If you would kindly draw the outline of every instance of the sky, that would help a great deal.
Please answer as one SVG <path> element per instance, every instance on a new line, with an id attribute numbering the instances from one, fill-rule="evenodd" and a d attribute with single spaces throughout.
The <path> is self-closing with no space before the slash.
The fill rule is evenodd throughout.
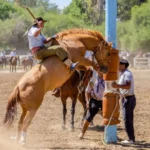
<path id="1" fill-rule="evenodd" d="M 52 3 L 56 3 L 57 4 L 59 8 L 63 8 L 70 4 L 72 0 L 48 0 Z"/>

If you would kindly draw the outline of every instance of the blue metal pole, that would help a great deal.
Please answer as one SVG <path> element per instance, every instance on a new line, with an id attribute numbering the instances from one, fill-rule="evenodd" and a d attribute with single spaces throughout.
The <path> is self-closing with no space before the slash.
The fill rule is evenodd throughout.
<path id="1" fill-rule="evenodd" d="M 113 47 L 116 48 L 116 27 L 117 11 L 117 0 L 106 0 L 106 27 L 105 34 L 107 38 L 108 43 L 109 42 L 113 42 Z"/>
<path id="2" fill-rule="evenodd" d="M 113 47 L 116 48 L 116 27 L 117 11 L 117 0 L 106 0 L 106 20 L 105 35 L 107 39 L 108 42 L 112 42 L 113 43 Z M 115 125 L 109 125 L 111 126 L 107 126 L 105 127 L 104 136 L 104 140 L 107 144 L 112 143 L 117 143 L 117 126 Z"/>

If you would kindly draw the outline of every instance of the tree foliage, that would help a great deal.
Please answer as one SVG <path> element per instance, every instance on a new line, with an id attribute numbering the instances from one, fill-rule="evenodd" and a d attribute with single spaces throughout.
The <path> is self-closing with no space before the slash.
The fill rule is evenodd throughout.
<path id="1" fill-rule="evenodd" d="M 72 0 L 71 4 L 67 7 L 65 8 L 63 12 L 66 14 L 70 15 L 76 18 L 81 19 L 86 23 L 94 25 L 98 25 L 102 24 L 104 19 L 103 20 L 104 16 L 104 10 L 103 8 L 104 0 Z"/>
<path id="2" fill-rule="evenodd" d="M 5 2 L 4 0 L 0 0 L 0 19 L 3 20 L 7 19 L 11 17 L 11 14 L 15 12 L 15 9 L 13 7 L 12 8 L 10 4 Z"/>
<path id="3" fill-rule="evenodd" d="M 41 16 L 48 21 L 45 25 L 43 32 L 46 36 L 51 36 L 56 33 L 70 28 L 87 28 L 97 30 L 104 34 L 105 29 L 104 16 L 104 10 L 102 7 L 105 0 L 72 0 L 72 3 L 61 12 L 56 4 L 48 3 L 48 0 L 33 0 L 32 2 L 29 0 L 19 0 L 21 4 L 27 5 L 33 13 L 35 17 Z M 118 48 L 125 50 L 130 50 L 134 51 L 138 49 L 142 49 L 144 51 L 149 51 L 150 43 L 150 15 L 149 17 L 150 11 L 150 0 L 147 0 L 147 3 L 145 2 L 146 0 L 118 0 L 119 5 L 118 8 L 118 17 L 122 21 L 118 21 L 117 24 L 118 25 L 117 30 L 118 41 L 117 42 Z M 0 30 L 1 28 L 0 36 L 0 48 L 5 47 L 15 47 L 19 49 L 24 49 L 22 48 L 28 49 L 28 43 L 27 38 L 23 36 L 25 32 L 33 23 L 33 19 L 28 12 L 12 0 L 0 0 Z M 102 11 L 102 15 L 100 18 L 100 6 Z M 102 19 L 101 23 L 97 22 Z M 131 10 L 128 12 L 125 10 Z"/>
<path id="4" fill-rule="evenodd" d="M 150 8 L 150 0 L 147 1 L 149 2 L 143 4 L 139 6 L 134 6 L 131 11 L 131 20 L 126 22 L 120 22 L 118 25 L 118 42 L 121 49 L 128 49 L 134 51 L 140 49 L 144 51 L 149 51 L 150 43 Z"/>
<path id="5" fill-rule="evenodd" d="M 147 2 L 147 0 L 118 0 L 118 18 L 122 21 L 126 21 L 131 19 L 131 13 L 132 7 L 137 6 L 139 6 L 143 3 Z"/>

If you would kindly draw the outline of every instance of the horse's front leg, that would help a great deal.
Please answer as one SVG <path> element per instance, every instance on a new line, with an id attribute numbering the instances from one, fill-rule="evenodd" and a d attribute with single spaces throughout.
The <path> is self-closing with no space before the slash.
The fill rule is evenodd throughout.
<path id="1" fill-rule="evenodd" d="M 74 121 L 75 109 L 77 98 L 78 93 L 75 93 L 77 94 L 71 97 L 72 101 L 71 114 L 71 119 L 70 126 L 71 124 L 70 128 L 70 131 L 74 131 Z"/>
<path id="2" fill-rule="evenodd" d="M 97 64 L 93 61 L 90 60 L 84 57 L 80 57 L 79 60 L 79 65 L 84 66 L 92 66 L 96 71 L 97 69 Z"/>
<path id="3" fill-rule="evenodd" d="M 62 129 L 65 129 L 66 121 L 67 108 L 66 107 L 66 101 L 67 97 L 65 97 L 61 96 L 61 100 L 63 105 L 63 120 Z"/>

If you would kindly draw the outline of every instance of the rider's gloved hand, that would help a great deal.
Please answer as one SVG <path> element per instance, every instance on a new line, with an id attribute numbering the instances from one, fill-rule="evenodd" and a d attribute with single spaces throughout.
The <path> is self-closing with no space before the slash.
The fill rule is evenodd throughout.
<path id="1" fill-rule="evenodd" d="M 57 37 L 56 33 L 55 35 L 51 36 L 52 39 L 56 39 Z"/>

